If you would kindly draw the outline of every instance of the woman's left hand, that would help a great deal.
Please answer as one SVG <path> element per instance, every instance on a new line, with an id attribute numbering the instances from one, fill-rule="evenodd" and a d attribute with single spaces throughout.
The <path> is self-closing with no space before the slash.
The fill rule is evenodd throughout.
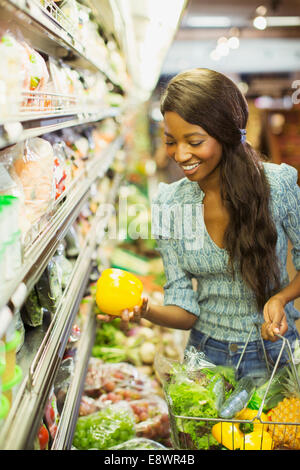
<path id="1" fill-rule="evenodd" d="M 285 311 L 284 308 L 285 304 L 279 297 L 273 296 L 268 301 L 265 305 L 263 312 L 264 318 L 264 322 L 261 328 L 261 331 L 263 339 L 268 340 L 274 342 L 279 339 L 277 335 L 278 333 L 282 336 L 287 332 L 288 328 Z"/>

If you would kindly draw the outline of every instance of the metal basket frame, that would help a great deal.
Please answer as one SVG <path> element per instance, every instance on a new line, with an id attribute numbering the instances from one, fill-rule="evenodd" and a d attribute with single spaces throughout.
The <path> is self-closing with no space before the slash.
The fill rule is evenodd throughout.
<path id="1" fill-rule="evenodd" d="M 220 422 L 228 423 L 232 423 L 232 449 L 234 449 L 234 425 L 238 425 L 242 423 L 250 423 L 261 424 L 261 436 L 260 449 L 263 449 L 263 432 L 270 425 L 270 421 L 264 421 L 261 416 L 263 412 L 266 397 L 279 364 L 282 355 L 285 348 L 287 348 L 289 359 L 289 364 L 295 377 L 300 393 L 300 380 L 297 371 L 291 347 L 289 341 L 278 333 L 277 335 L 282 341 L 282 345 L 272 372 L 270 370 L 270 366 L 267 359 L 267 356 L 259 324 L 255 323 L 250 331 L 244 346 L 236 368 L 238 370 L 249 342 L 254 328 L 257 328 L 262 345 L 264 357 L 268 372 L 271 373 L 261 404 L 256 415 L 251 420 L 214 418 L 208 417 L 195 417 L 178 415 L 172 412 L 172 402 L 166 390 L 164 390 L 169 412 L 172 442 L 175 449 L 184 449 L 197 450 L 195 446 L 191 446 L 185 433 L 180 437 L 180 431 L 179 427 L 184 430 L 187 421 L 205 422 L 213 425 Z M 297 437 L 297 433 L 300 433 L 300 422 L 283 422 L 271 421 L 273 432 L 269 432 L 274 442 L 275 425 L 281 426 L 285 426 L 284 435 L 287 431 L 288 426 L 294 428 L 294 441 Z M 211 448 L 209 441 L 209 435 L 207 435 L 207 449 Z M 222 440 L 222 425 L 221 427 L 221 442 Z"/>

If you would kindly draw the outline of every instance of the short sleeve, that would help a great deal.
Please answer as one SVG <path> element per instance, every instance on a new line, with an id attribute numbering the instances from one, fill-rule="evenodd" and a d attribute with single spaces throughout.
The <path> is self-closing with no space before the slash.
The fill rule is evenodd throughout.
<path id="1" fill-rule="evenodd" d="M 166 278 L 166 283 L 164 286 L 164 305 L 176 305 L 197 316 L 200 316 L 200 308 L 197 299 L 197 294 L 193 289 L 191 274 L 184 270 L 180 265 L 178 256 L 175 249 L 172 245 L 173 241 L 165 239 L 158 239 L 157 242 L 158 250 L 162 257 Z"/>
<path id="2" fill-rule="evenodd" d="M 282 194 L 283 224 L 284 229 L 292 245 L 292 257 L 294 266 L 297 271 L 300 271 L 300 188 L 297 183 L 298 175 L 297 170 L 292 166 L 285 164 L 281 164 L 282 190 Z"/>

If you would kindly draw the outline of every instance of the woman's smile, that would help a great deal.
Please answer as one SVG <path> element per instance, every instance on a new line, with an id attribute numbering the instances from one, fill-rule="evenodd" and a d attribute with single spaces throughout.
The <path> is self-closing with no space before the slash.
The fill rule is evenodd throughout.
<path id="1" fill-rule="evenodd" d="M 193 181 L 202 182 L 210 177 L 219 164 L 222 156 L 222 147 L 220 143 L 206 132 L 202 127 L 190 123 L 184 120 L 177 112 L 167 111 L 164 115 L 165 130 L 167 153 L 171 158 L 175 160 L 182 169 L 185 175 Z"/>

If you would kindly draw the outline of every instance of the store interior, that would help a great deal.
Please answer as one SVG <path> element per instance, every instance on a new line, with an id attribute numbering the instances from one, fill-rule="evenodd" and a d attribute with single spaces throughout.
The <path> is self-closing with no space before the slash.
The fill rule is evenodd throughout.
<path id="1" fill-rule="evenodd" d="M 234 450 L 246 445 L 244 440 L 235 445 L 233 437 L 228 445 L 211 430 L 217 418 L 212 424 L 176 418 L 167 391 L 167 377 L 183 360 L 189 332 L 157 326 L 146 320 L 124 324 L 117 316 L 111 323 L 100 320 L 102 303 L 106 295 L 112 311 L 127 294 L 110 294 L 109 283 L 99 292 L 98 280 L 105 269 L 117 269 L 133 274 L 152 304 L 163 305 L 166 277 L 155 239 L 151 235 L 151 202 L 160 182 L 173 183 L 185 175 L 167 155 L 164 143 L 160 98 L 168 81 L 179 72 L 198 67 L 213 69 L 226 75 L 236 83 L 248 102 L 247 141 L 271 163 L 287 164 L 297 169 L 300 186 L 300 4 L 298 0 L 239 1 L 235 0 L 47 0 L 0 0 L 0 270 L 3 281 L 0 286 L 0 450 L 153 450 Z M 300 449 L 300 418 L 299 411 L 290 435 L 284 420 L 268 434 L 270 442 L 268 449 L 259 441 L 253 450 Z M 254 416 L 266 430 L 265 397 L 263 394 Z M 289 243 L 287 267 L 290 280 L 296 275 Z M 249 425 L 250 417 L 239 416 L 240 423 Z M 265 382 L 272 388 L 273 375 Z M 293 304 L 300 311 L 299 297 Z M 199 410 L 193 418 L 204 417 Z"/>

